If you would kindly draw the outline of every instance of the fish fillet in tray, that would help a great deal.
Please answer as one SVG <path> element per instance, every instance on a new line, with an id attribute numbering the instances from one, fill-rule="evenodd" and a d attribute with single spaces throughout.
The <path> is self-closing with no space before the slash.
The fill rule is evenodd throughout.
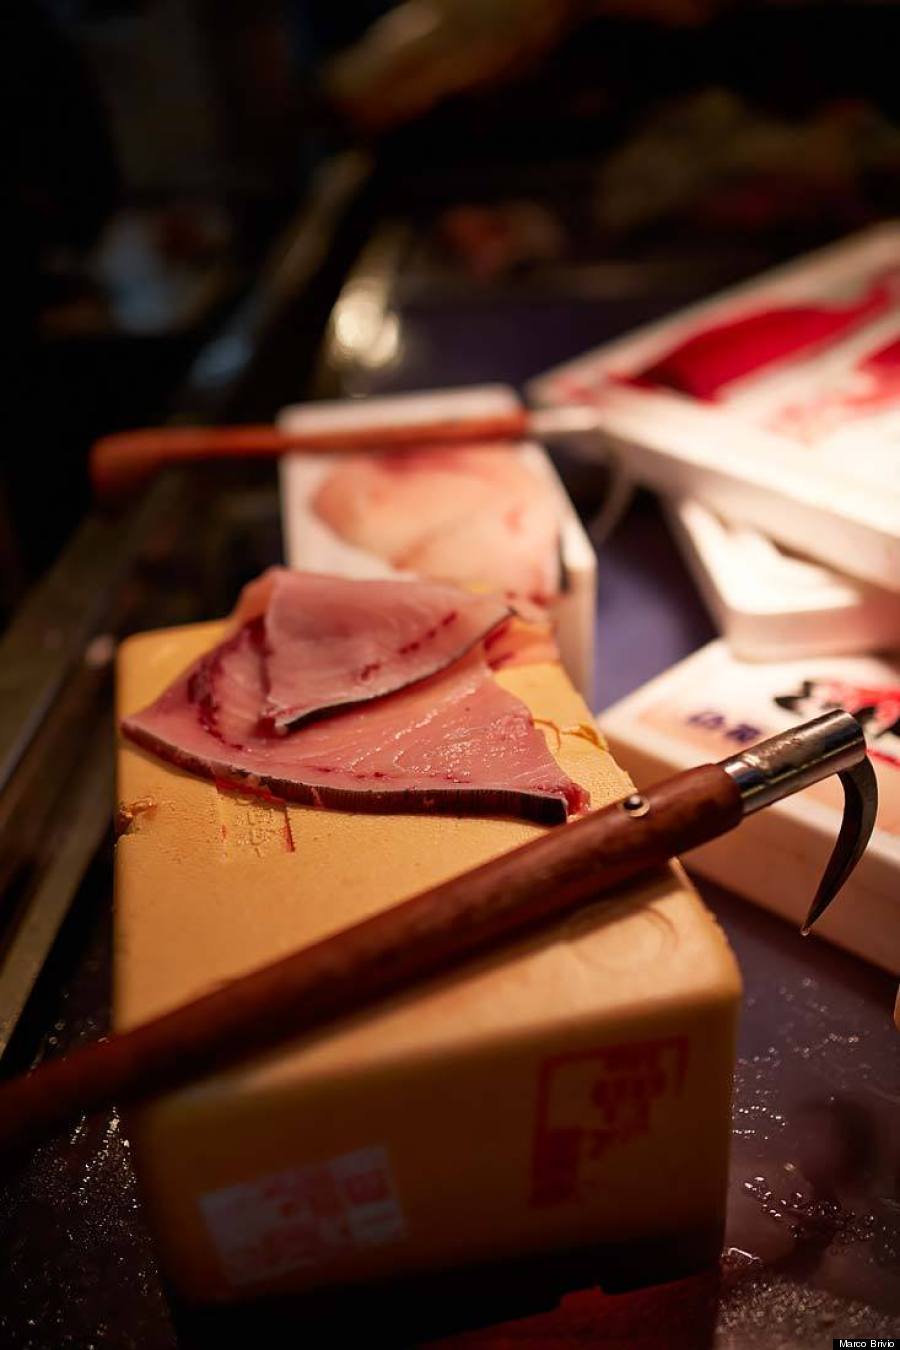
<path id="1" fill-rule="evenodd" d="M 780 268 L 582 356 L 536 379 L 529 387 L 530 398 L 544 406 L 583 404 L 597 410 L 597 431 L 580 442 L 586 455 L 618 459 L 624 474 L 670 495 L 697 499 L 733 521 L 755 527 L 795 551 L 811 555 L 836 570 L 893 591 L 900 591 L 900 225 L 890 222 Z"/>
<path id="2" fill-rule="evenodd" d="M 596 557 L 548 454 L 535 443 L 522 442 L 509 446 L 428 447 L 386 455 L 356 454 L 288 455 L 281 462 L 281 492 L 286 561 L 293 567 L 357 578 L 416 576 L 505 593 L 513 600 L 545 607 L 553 622 L 563 663 L 584 697 L 593 700 Z M 283 410 L 279 420 L 283 427 L 306 432 L 337 427 L 505 413 L 520 406 L 514 390 L 498 385 L 365 399 L 305 404 Z"/>

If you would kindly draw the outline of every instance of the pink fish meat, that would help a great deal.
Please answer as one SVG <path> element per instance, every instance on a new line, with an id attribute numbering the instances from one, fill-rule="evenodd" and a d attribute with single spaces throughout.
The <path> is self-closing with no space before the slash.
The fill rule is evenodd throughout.
<path id="1" fill-rule="evenodd" d="M 244 590 L 234 616 L 239 624 L 259 619 L 266 686 L 260 718 L 271 729 L 282 731 L 321 713 L 379 697 L 433 674 L 457 660 L 510 616 L 510 608 L 495 596 L 470 594 L 441 584 L 386 580 L 352 580 L 274 567 Z"/>
<path id="2" fill-rule="evenodd" d="M 247 596 L 238 616 L 250 614 L 234 633 L 181 674 L 152 705 L 122 722 L 124 736 L 178 766 L 228 786 L 312 805 L 363 811 L 510 815 L 553 824 L 588 806 L 590 796 L 560 769 L 525 705 L 493 680 L 480 643 L 446 668 L 384 695 L 331 713 L 292 730 L 277 730 L 271 717 L 270 638 L 266 624 L 281 586 L 276 579 L 266 611 L 253 613 L 263 587 Z M 294 640 L 290 624 L 272 629 L 288 650 Z M 420 589 L 419 582 L 397 582 L 390 587 Z M 340 583 L 362 590 L 376 583 Z"/>
<path id="3" fill-rule="evenodd" d="M 355 456 L 343 460 L 325 479 L 314 498 L 313 509 L 339 537 L 417 575 L 460 584 L 480 583 L 492 589 L 546 603 L 559 589 L 558 512 L 552 493 L 515 451 L 496 447 L 436 448 Z"/>

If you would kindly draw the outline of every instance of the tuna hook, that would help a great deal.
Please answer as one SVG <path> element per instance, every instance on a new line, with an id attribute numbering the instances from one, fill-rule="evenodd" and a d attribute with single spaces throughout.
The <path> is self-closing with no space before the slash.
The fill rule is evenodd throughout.
<path id="1" fill-rule="evenodd" d="M 844 789 L 844 813 L 838 837 L 801 930 L 805 936 L 835 898 L 861 858 L 874 829 L 878 800 L 877 779 L 867 755 L 864 731 L 858 720 L 844 710 L 836 710 L 774 737 L 720 763 L 722 768 L 733 778 L 740 792 L 744 816 L 837 773 Z"/>

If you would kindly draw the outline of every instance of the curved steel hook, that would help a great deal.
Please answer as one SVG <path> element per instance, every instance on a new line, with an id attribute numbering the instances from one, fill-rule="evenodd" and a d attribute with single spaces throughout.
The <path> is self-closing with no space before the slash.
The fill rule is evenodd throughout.
<path id="1" fill-rule="evenodd" d="M 831 903 L 847 880 L 863 854 L 873 831 L 877 814 L 878 794 L 877 780 L 870 761 L 866 756 L 854 766 L 837 774 L 844 788 L 844 812 L 838 837 L 801 931 L 805 936 Z"/>
<path id="2" fill-rule="evenodd" d="M 744 816 L 837 773 L 844 788 L 844 812 L 839 834 L 801 931 L 805 936 L 843 887 L 865 850 L 875 825 L 878 800 L 877 779 L 867 755 L 864 730 L 855 717 L 843 710 L 836 710 L 761 742 L 738 755 L 720 762 L 722 767 L 734 780 L 740 790 Z"/>

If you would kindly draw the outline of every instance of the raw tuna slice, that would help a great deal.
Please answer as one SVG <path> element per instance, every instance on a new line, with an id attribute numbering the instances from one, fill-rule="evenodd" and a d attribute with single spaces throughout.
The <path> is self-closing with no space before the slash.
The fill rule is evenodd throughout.
<path id="1" fill-rule="evenodd" d="M 259 714 L 266 728 L 281 731 L 326 712 L 383 696 L 431 675 L 453 663 L 509 617 L 510 609 L 495 596 L 470 594 L 441 584 L 375 580 L 357 581 L 274 567 L 244 590 L 235 615 L 237 623 L 260 620 L 265 686 Z"/>
<path id="2" fill-rule="evenodd" d="M 323 481 L 312 503 L 317 514 L 341 538 L 419 576 L 462 584 L 479 583 L 492 589 L 548 602 L 559 590 L 558 509 L 551 492 L 514 450 L 477 446 L 362 455 L 343 460 Z"/>
<path id="3" fill-rule="evenodd" d="M 549 824 L 564 821 L 568 812 L 587 808 L 589 795 L 560 769 L 525 706 L 493 681 L 480 647 L 438 674 L 398 692 L 280 735 L 261 732 L 258 711 L 267 694 L 261 619 L 257 617 L 181 676 L 151 706 L 122 723 L 125 736 L 182 768 L 244 791 L 256 791 L 307 804 L 359 811 L 512 815 Z"/>

